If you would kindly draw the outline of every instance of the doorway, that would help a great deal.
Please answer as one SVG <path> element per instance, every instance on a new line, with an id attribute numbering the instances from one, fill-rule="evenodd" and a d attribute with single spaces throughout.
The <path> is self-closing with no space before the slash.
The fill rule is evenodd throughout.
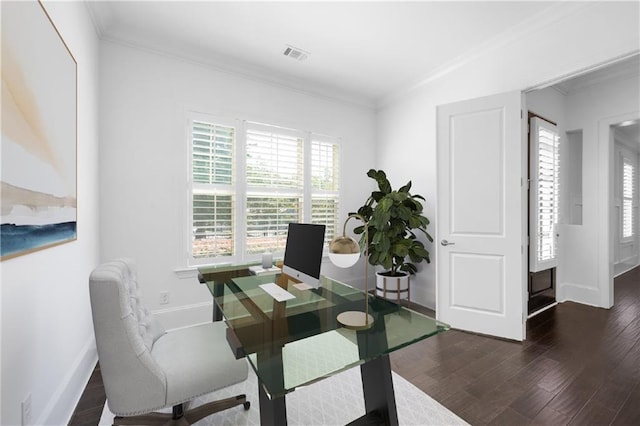
<path id="1" fill-rule="evenodd" d="M 613 242 L 612 259 L 614 271 L 614 278 L 634 268 L 640 264 L 638 208 L 638 169 L 640 161 L 640 127 L 639 120 L 626 120 L 611 126 L 610 133 L 614 149 L 613 160 L 613 172 L 611 176 L 612 184 L 613 205 L 611 217 L 612 234 Z"/>
<path id="2" fill-rule="evenodd" d="M 558 265 L 554 271 L 541 277 L 541 286 L 553 286 L 556 299 L 560 301 L 570 300 L 607 309 L 613 305 L 613 278 L 616 273 L 638 264 L 638 258 L 630 255 L 631 247 L 637 248 L 637 202 L 626 201 L 627 215 L 634 214 L 634 229 L 628 226 L 623 249 L 615 238 L 622 220 L 623 201 L 615 192 L 622 173 L 614 170 L 621 167 L 620 158 L 616 159 L 614 140 L 620 131 L 620 123 L 626 122 L 630 133 L 634 132 L 632 122 L 639 117 L 638 104 L 640 59 L 637 54 L 587 73 L 526 92 L 527 109 L 557 123 L 560 136 L 560 195 L 557 227 L 558 243 Z M 530 284 L 529 295 L 534 295 L 541 288 Z M 637 166 L 632 180 L 638 188 Z M 630 240 L 630 229 L 634 230 L 634 241 Z M 612 177 L 617 173 L 618 179 Z"/>
<path id="3" fill-rule="evenodd" d="M 528 317 L 535 315 L 555 304 L 556 270 L 558 263 L 557 225 L 558 221 L 559 185 L 559 151 L 560 137 L 556 123 L 533 112 L 528 111 L 528 163 L 527 171 L 528 191 L 528 263 L 527 290 L 528 296 L 527 309 Z"/>

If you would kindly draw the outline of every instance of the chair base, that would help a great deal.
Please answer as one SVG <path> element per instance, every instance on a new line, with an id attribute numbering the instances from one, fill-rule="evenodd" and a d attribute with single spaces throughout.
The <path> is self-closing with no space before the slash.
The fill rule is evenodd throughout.
<path id="1" fill-rule="evenodd" d="M 221 400 L 213 401 L 191 409 L 183 411 L 182 404 L 173 407 L 173 413 L 150 413 L 134 416 L 125 416 L 127 417 L 116 416 L 112 425 L 166 425 L 177 426 L 190 425 L 210 415 L 239 405 L 243 405 L 245 410 L 250 409 L 250 402 L 246 400 L 246 395 L 243 394 Z"/>

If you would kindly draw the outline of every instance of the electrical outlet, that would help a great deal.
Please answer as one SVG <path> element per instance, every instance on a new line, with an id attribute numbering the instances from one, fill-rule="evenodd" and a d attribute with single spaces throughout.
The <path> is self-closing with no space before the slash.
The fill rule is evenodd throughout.
<path id="1" fill-rule="evenodd" d="M 167 291 L 162 291 L 164 292 L 160 292 L 160 304 L 169 304 L 169 292 Z"/>
<path id="2" fill-rule="evenodd" d="M 29 392 L 21 404 L 22 420 L 21 424 L 24 426 L 31 424 L 31 395 Z"/>

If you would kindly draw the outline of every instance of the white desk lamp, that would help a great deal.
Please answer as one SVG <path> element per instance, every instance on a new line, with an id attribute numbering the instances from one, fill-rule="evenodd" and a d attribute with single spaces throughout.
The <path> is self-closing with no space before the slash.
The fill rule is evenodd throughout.
<path id="1" fill-rule="evenodd" d="M 342 324 L 345 328 L 359 330 L 368 329 L 373 325 L 374 321 L 373 317 L 368 313 L 368 224 L 363 217 L 357 214 L 351 214 L 346 220 L 344 224 L 342 236 L 334 238 L 329 247 L 329 257 L 331 262 L 336 266 L 342 268 L 347 268 L 353 266 L 358 260 L 360 256 L 360 248 L 357 241 L 350 237 L 346 237 L 346 225 L 350 218 L 355 218 L 359 219 L 364 223 L 365 253 L 365 311 L 347 311 L 342 313 L 337 316 L 337 321 Z"/>

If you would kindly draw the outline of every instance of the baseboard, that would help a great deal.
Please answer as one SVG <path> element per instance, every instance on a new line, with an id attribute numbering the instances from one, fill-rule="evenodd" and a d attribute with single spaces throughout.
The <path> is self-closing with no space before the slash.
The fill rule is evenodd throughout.
<path id="1" fill-rule="evenodd" d="M 195 304 L 186 305 L 151 311 L 166 329 L 172 329 L 181 328 L 187 326 L 212 321 L 213 304 L 213 300 Z"/>
<path id="2" fill-rule="evenodd" d="M 72 417 L 76 407 L 94 370 L 98 360 L 95 340 L 92 335 L 83 348 L 56 391 L 51 398 L 39 418 L 33 424 L 49 425 L 68 424 Z"/>
<path id="3" fill-rule="evenodd" d="M 559 302 L 573 301 L 574 302 L 593 306 L 600 307 L 601 294 L 600 293 L 600 289 L 572 283 L 563 283 L 558 286 L 556 293 L 556 300 Z"/>
<path id="4" fill-rule="evenodd" d="M 640 264 L 636 263 L 626 263 L 622 262 L 614 265 L 614 272 L 616 268 L 619 269 L 614 275 L 614 279 L 621 275 L 639 266 L 640 266 Z"/>

